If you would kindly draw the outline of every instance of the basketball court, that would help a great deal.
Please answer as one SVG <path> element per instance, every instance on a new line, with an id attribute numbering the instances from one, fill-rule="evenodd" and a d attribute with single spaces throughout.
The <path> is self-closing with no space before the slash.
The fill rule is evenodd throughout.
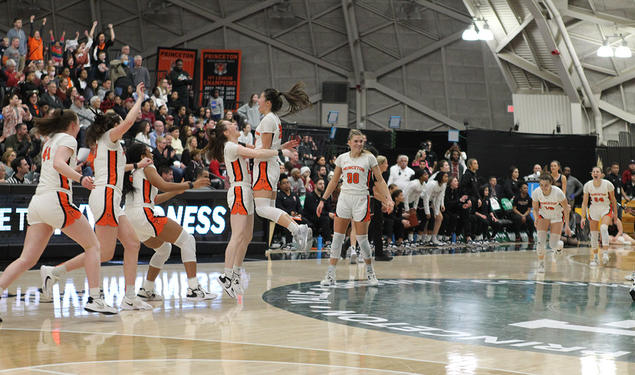
<path id="1" fill-rule="evenodd" d="M 110 317 L 83 311 L 85 278 L 80 271 L 55 287 L 55 302 L 39 304 L 39 271 L 29 271 L 14 284 L 9 292 L 18 296 L 1 299 L 0 314 L 4 320 L 0 330 L 0 374 L 147 374 L 153 373 L 281 374 L 635 374 L 635 307 L 628 292 L 631 283 L 623 279 L 633 270 L 635 253 L 627 248 L 612 248 L 609 266 L 592 269 L 587 265 L 588 249 L 565 249 L 565 255 L 547 254 L 546 274 L 537 276 L 535 252 L 518 245 L 500 246 L 488 252 L 436 251 L 436 254 L 400 256 L 388 263 L 376 263 L 380 287 L 366 287 L 364 265 L 339 262 L 337 287 L 326 288 L 319 285 L 327 264 L 320 253 L 303 260 L 252 261 L 245 264 L 247 291 L 241 302 L 222 295 L 209 303 L 191 303 L 184 298 L 187 281 L 181 264 L 169 264 L 157 280 L 157 289 L 166 300 L 154 303 L 154 311 L 127 311 Z M 121 266 L 102 267 L 105 300 L 119 305 L 124 288 Z M 198 266 L 201 283 L 220 295 L 221 289 L 215 280 L 222 268 L 222 263 L 208 263 Z M 140 265 L 136 284 L 140 284 L 147 267 Z"/>

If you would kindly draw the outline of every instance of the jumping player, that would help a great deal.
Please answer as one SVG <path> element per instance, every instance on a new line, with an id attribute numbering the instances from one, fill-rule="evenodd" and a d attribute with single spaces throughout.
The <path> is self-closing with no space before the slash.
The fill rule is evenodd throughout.
<path id="1" fill-rule="evenodd" d="M 312 231 L 306 224 L 299 225 L 284 211 L 275 207 L 276 195 L 276 188 L 280 174 L 280 168 L 277 156 L 266 158 L 254 158 L 253 187 L 255 210 L 258 215 L 288 229 L 293 235 L 294 240 L 300 250 L 308 250 L 312 243 Z M 277 114 L 283 107 L 283 98 L 289 103 L 289 114 L 295 113 L 309 106 L 310 102 L 308 95 L 304 92 L 302 83 L 297 83 L 287 92 L 283 92 L 270 88 L 263 91 L 258 100 L 259 110 L 263 117 L 256 129 L 255 149 L 269 149 L 281 152 L 282 134 L 282 126 Z"/>
<path id="2" fill-rule="evenodd" d="M 560 251 L 560 247 L 559 243 L 564 221 L 566 235 L 571 237 L 571 231 L 569 227 L 569 212 L 570 208 L 566 197 L 560 188 L 553 185 L 554 181 L 553 177 L 549 174 L 544 174 L 539 177 L 540 185 L 532 194 L 533 201 L 532 205 L 538 237 L 537 248 L 537 253 L 539 260 L 538 273 L 544 273 L 545 269 L 544 258 L 546 250 L 547 233 L 550 229 L 549 240 L 549 244 L 552 249 L 556 251 Z"/>
<path id="3" fill-rule="evenodd" d="M 238 138 L 241 134 L 236 123 L 224 120 L 216 125 L 215 129 L 208 130 L 208 137 L 210 141 L 207 148 L 208 156 L 216 160 L 225 162 L 230 185 L 227 195 L 228 206 L 231 211 L 230 221 L 231 225 L 231 237 L 226 249 L 224 271 L 217 279 L 227 294 L 231 297 L 244 294 L 243 284 L 241 280 L 242 264 L 249 244 L 252 238 L 254 221 L 254 203 L 251 182 L 251 173 L 247 159 L 255 158 L 264 159 L 270 159 L 277 156 L 278 152 L 272 149 L 252 149 L 238 143 Z M 297 141 L 291 141 L 281 145 L 281 149 L 290 149 L 297 146 Z"/>
<path id="4" fill-rule="evenodd" d="M 107 314 L 116 314 L 117 310 L 105 304 L 100 289 L 100 262 L 99 258 L 100 248 L 99 242 L 88 221 L 72 202 L 72 189 L 69 180 L 78 182 L 84 187 L 91 190 L 95 188 L 93 179 L 75 171 L 77 142 L 76 137 L 80 129 L 79 121 L 74 111 L 57 109 L 50 118 L 36 119 L 35 125 L 40 135 L 50 137 L 43 146 L 41 174 L 39 183 L 28 207 L 27 218 L 28 226 L 22 252 L 19 258 L 10 264 L 0 276 L 0 297 L 6 288 L 24 272 L 34 266 L 42 254 L 55 229 L 59 229 L 83 248 L 85 253 L 83 259 L 89 286 L 89 298 L 85 307 L 86 311 Z"/>
<path id="5" fill-rule="evenodd" d="M 610 182 L 602 178 L 602 170 L 597 166 L 592 169 L 591 175 L 593 179 L 585 184 L 583 190 L 583 197 L 581 226 L 583 229 L 588 217 L 590 228 L 591 247 L 593 254 L 593 258 L 589 265 L 593 267 L 598 266 L 599 262 L 598 253 L 599 249 L 598 236 L 600 234 L 603 252 L 602 257 L 602 262 L 605 266 L 609 261 L 608 247 L 610 242 L 609 233 L 609 227 L 610 223 L 617 224 L 617 204 L 614 192 L 614 185 Z"/>
<path id="6" fill-rule="evenodd" d="M 324 206 L 324 201 L 328 199 L 338 185 L 340 177 L 344 177 L 340 195 L 337 202 L 334 226 L 334 233 L 331 247 L 329 265 L 326 275 L 320 285 L 327 286 L 336 285 L 336 265 L 339 259 L 347 228 L 352 219 L 357 231 L 357 240 L 366 265 L 368 284 L 376 287 L 378 283 L 372 264 L 371 250 L 368 238 L 368 228 L 366 224 L 370 219 L 370 207 L 369 184 L 372 176 L 375 176 L 375 185 L 381 194 L 383 202 L 390 212 L 394 206 L 388 188 L 381 174 L 376 158 L 369 151 L 364 150 L 363 135 L 360 131 L 354 129 L 349 132 L 348 143 L 351 151 L 340 155 L 336 160 L 334 174 L 325 191 L 317 208 L 316 212 L 319 217 Z"/>
<path id="7" fill-rule="evenodd" d="M 123 190 L 126 201 L 125 212 L 139 238 L 146 246 L 155 250 L 155 254 L 151 258 L 147 275 L 137 296 L 147 301 L 163 300 L 155 291 L 154 282 L 170 255 L 173 243 L 181 249 L 181 258 L 185 268 L 188 286 L 186 298 L 192 301 L 199 301 L 215 299 L 217 295 L 206 291 L 197 280 L 196 245 L 194 237 L 186 231 L 177 223 L 171 219 L 154 215 L 154 206 L 164 202 L 182 193 L 187 189 L 198 188 L 211 185 L 209 178 L 200 178 L 193 182 L 188 181 L 179 183 L 167 182 L 159 175 L 154 165 L 150 164 L 144 168 L 139 168 L 125 174 Z M 136 143 L 127 150 L 127 158 L 129 162 L 138 163 L 144 158 L 152 159 L 153 155 L 150 149 L 144 144 Z M 159 190 L 165 193 L 158 194 Z"/>

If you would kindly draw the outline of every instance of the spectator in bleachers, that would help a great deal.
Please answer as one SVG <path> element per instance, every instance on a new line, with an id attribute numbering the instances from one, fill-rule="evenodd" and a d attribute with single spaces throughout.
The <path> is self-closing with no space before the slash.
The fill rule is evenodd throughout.
<path id="1" fill-rule="evenodd" d="M 625 197 L 629 201 L 634 199 L 635 197 L 635 174 L 631 174 L 631 179 L 628 184 L 624 185 L 624 189 L 623 189 Z"/>
<path id="2" fill-rule="evenodd" d="M 304 195 L 306 191 L 303 181 L 301 177 L 300 169 L 296 168 L 292 168 L 290 174 L 288 177 L 288 181 L 291 191 L 295 194 L 299 196 Z"/>
<path id="3" fill-rule="evenodd" d="M 142 120 L 139 124 L 137 133 L 135 136 L 135 140 L 142 143 L 146 144 L 149 147 L 151 147 L 150 132 L 151 127 L 149 122 L 146 120 Z"/>
<path id="4" fill-rule="evenodd" d="M 482 203 L 480 198 L 479 185 L 477 173 L 479 167 L 477 159 L 468 159 L 467 164 L 468 168 L 460 181 L 460 189 L 462 195 L 467 195 L 474 210 L 479 207 L 480 207 Z"/>
<path id="5" fill-rule="evenodd" d="M 622 199 L 622 187 L 623 185 L 621 181 L 620 170 L 619 163 L 614 162 L 611 163 L 609 173 L 606 175 L 605 179 L 612 183 L 614 187 L 615 198 L 618 203 L 618 218 L 621 219 L 621 215 L 622 211 L 620 206 Z"/>
<path id="6" fill-rule="evenodd" d="M 24 157 L 20 156 L 14 159 L 11 163 L 11 166 L 15 173 L 5 181 L 10 184 L 30 184 L 35 182 L 26 176 L 30 171 L 30 167 L 27 161 Z"/>
<path id="7" fill-rule="evenodd" d="M 21 57 L 19 49 L 20 43 L 20 39 L 16 37 L 12 37 L 14 38 L 9 38 L 11 44 L 4 51 L 3 56 L 3 60 L 7 65 L 8 60 L 13 60 L 16 65 L 16 71 L 20 71 L 22 70 L 17 68 Z"/>
<path id="8" fill-rule="evenodd" d="M 105 79 L 100 86 L 97 91 L 97 94 L 101 100 L 104 100 L 104 98 L 107 92 L 112 91 L 112 81 L 109 79 Z M 99 79 L 95 81 L 99 82 Z"/>
<path id="9" fill-rule="evenodd" d="M 246 145 L 250 146 L 254 145 L 253 140 L 253 135 L 251 132 L 251 127 L 250 123 L 246 122 L 245 122 L 244 126 L 238 139 L 239 142 L 243 142 Z"/>
<path id="10" fill-rule="evenodd" d="M 255 93 L 250 96 L 249 102 L 238 108 L 237 113 L 242 119 L 250 124 L 258 125 L 260 121 L 261 117 L 261 113 L 259 111 L 258 101 L 259 95 Z"/>
<path id="11" fill-rule="evenodd" d="M 331 241 L 332 235 L 332 225 L 335 215 L 333 211 L 332 200 L 330 197 L 326 200 L 320 217 L 317 217 L 317 207 L 324 192 L 326 185 L 325 179 L 318 179 L 315 183 L 315 189 L 306 195 L 303 210 L 303 216 L 312 228 L 314 236 L 322 235 L 324 241 Z"/>
<path id="12" fill-rule="evenodd" d="M 183 63 L 182 59 L 177 59 L 173 68 L 168 75 L 168 78 L 172 86 L 172 93 L 177 93 L 176 105 L 182 105 L 186 107 L 188 106 L 189 96 L 188 90 L 190 85 L 192 85 L 192 79 L 187 71 L 183 70 Z"/>
<path id="13" fill-rule="evenodd" d="M 28 51 L 28 40 L 26 35 L 22 27 L 22 19 L 18 17 L 13 19 L 13 28 L 7 32 L 7 37 L 11 40 L 18 39 L 17 47 L 14 47 L 18 50 L 19 54 L 17 61 L 15 60 L 18 65 L 18 70 L 22 71 L 25 65 L 26 56 Z"/>
<path id="14" fill-rule="evenodd" d="M 520 241 L 520 232 L 524 229 L 527 233 L 530 241 L 533 241 L 534 223 L 532 217 L 530 216 L 532 205 L 532 199 L 529 195 L 528 186 L 526 182 L 521 182 L 519 188 L 519 193 L 513 198 L 513 209 L 512 220 L 514 224 L 514 229 L 516 237 L 516 241 Z"/>
<path id="15" fill-rule="evenodd" d="M 90 80 L 85 90 L 83 96 L 84 96 L 86 100 L 90 101 L 90 99 L 94 96 L 96 96 L 99 88 L 99 82 L 96 80 Z M 85 68 L 83 71 L 86 72 Z"/>
<path id="16" fill-rule="evenodd" d="M 426 151 L 422 149 L 422 150 L 417 151 L 417 152 L 413 161 L 411 165 L 413 169 L 421 168 L 425 168 L 429 173 L 431 170 L 430 166 L 426 158 L 427 156 Z"/>
<path id="17" fill-rule="evenodd" d="M 497 179 L 494 175 L 489 178 L 488 188 L 489 186 L 489 197 L 499 199 L 503 197 L 503 191 L 502 186 L 497 183 Z"/>
<path id="18" fill-rule="evenodd" d="M 473 216 L 474 224 L 473 232 L 477 235 L 476 240 L 489 240 L 493 237 L 488 228 L 491 226 L 495 235 L 497 228 L 498 219 L 497 219 L 492 210 L 489 192 L 489 185 L 484 185 L 480 191 L 480 195 L 482 204 L 476 209 Z"/>
<path id="19" fill-rule="evenodd" d="M 114 29 L 112 24 L 108 24 L 107 27 L 109 31 L 110 35 L 110 39 L 106 39 L 106 35 L 103 31 L 98 33 L 96 38 L 96 42 L 93 46 L 91 52 L 91 64 L 94 66 L 98 66 L 99 64 L 103 64 L 108 65 L 107 54 L 109 48 L 114 44 L 115 38 L 115 34 Z M 100 57 L 101 54 L 104 58 L 102 60 Z"/>
<path id="20" fill-rule="evenodd" d="M 300 172 L 301 178 L 304 184 L 305 192 L 308 193 L 313 192 L 314 188 L 314 183 L 312 179 L 311 178 L 311 171 L 309 167 L 305 166 L 303 166 L 300 170 Z"/>
<path id="21" fill-rule="evenodd" d="M 628 164 L 628 168 L 622 173 L 622 184 L 624 185 L 630 182 L 631 180 L 631 175 L 635 173 L 635 160 L 630 160 Z"/>
<path id="22" fill-rule="evenodd" d="M 278 192 L 276 198 L 276 207 L 284 211 L 299 224 L 305 223 L 302 217 L 302 206 L 298 195 L 292 192 L 289 179 L 285 174 L 281 174 L 279 180 Z M 290 232 L 286 231 L 282 231 L 285 237 L 290 238 Z"/>
<path id="23" fill-rule="evenodd" d="M 2 158 L 2 162 L 4 163 L 5 167 L 5 173 L 7 177 L 9 177 L 13 175 L 14 171 L 12 167 L 11 168 L 11 163 L 16 159 L 17 155 L 15 151 L 11 148 L 6 148 L 6 151 L 3 153 Z"/>
<path id="24" fill-rule="evenodd" d="M 180 160 L 183 152 L 184 148 L 181 142 L 180 135 L 180 131 L 178 127 L 172 127 L 169 131 L 172 138 L 171 147 L 175 150 L 177 158 Z"/>
<path id="25" fill-rule="evenodd" d="M 15 152 L 17 157 L 29 157 L 32 151 L 32 143 L 28 131 L 26 124 L 21 123 L 16 126 L 16 133 L 6 138 L 5 143 L 5 147 L 13 149 Z"/>
<path id="26" fill-rule="evenodd" d="M 81 128 L 86 128 L 91 125 L 95 117 L 95 113 L 89 109 L 85 107 L 85 99 L 82 95 L 74 97 L 73 103 L 70 107 L 70 109 L 77 114 Z"/>
<path id="27" fill-rule="evenodd" d="M 519 171 L 517 167 L 511 165 L 509 172 L 509 174 L 505 180 L 503 184 L 503 188 L 502 197 L 506 198 L 511 199 L 518 194 L 519 190 L 520 183 L 519 176 Z"/>
<path id="28" fill-rule="evenodd" d="M 191 159 L 191 155 L 193 151 L 198 149 L 198 145 L 197 138 L 193 136 L 189 136 L 186 140 L 185 146 L 183 152 L 181 156 L 181 162 L 186 165 L 188 165 L 188 164 Z"/>
<path id="29" fill-rule="evenodd" d="M 396 246 L 400 246 L 407 234 L 405 230 L 410 229 L 410 221 L 403 215 L 405 214 L 404 207 L 404 196 L 401 189 L 396 189 L 391 194 L 392 199 L 395 203 L 393 211 L 384 215 L 384 234 L 388 239 L 389 243 L 394 236 L 394 242 Z"/>
<path id="30" fill-rule="evenodd" d="M 55 81 L 50 81 L 47 86 L 47 91 L 43 93 L 41 97 L 41 101 L 49 106 L 49 109 L 63 109 L 64 107 L 62 101 L 57 94 L 58 89 Z"/>
<path id="31" fill-rule="evenodd" d="M 157 121 L 154 122 L 154 127 L 153 125 L 154 130 L 150 133 L 149 134 L 150 141 L 153 148 L 157 148 L 157 138 L 160 137 L 164 137 L 166 133 L 165 132 L 165 128 L 163 122 L 157 120 Z"/>
<path id="32" fill-rule="evenodd" d="M 202 159 L 203 151 L 198 149 L 194 149 L 191 153 L 191 157 L 187 164 L 183 163 L 186 167 L 184 174 L 184 179 L 187 181 L 194 181 L 200 170 L 205 170 L 205 166 Z"/>
<path id="33" fill-rule="evenodd" d="M 181 128 L 189 123 L 188 122 L 188 117 L 187 110 L 186 106 L 182 106 L 184 105 L 178 107 L 178 111 L 174 114 L 173 118 L 174 122 L 173 124 L 166 124 L 171 127 L 170 125 L 175 126 Z"/>
<path id="34" fill-rule="evenodd" d="M 3 164 L 5 163 L 0 162 L 0 183 L 6 183 L 6 166 Z"/>
<path id="35" fill-rule="evenodd" d="M 154 112 L 151 109 L 151 104 L 152 102 L 149 98 L 142 103 L 141 112 L 141 118 L 148 121 L 150 123 L 155 123 L 156 119 Z"/>
<path id="36" fill-rule="evenodd" d="M 529 182 L 530 181 L 537 181 L 539 178 L 542 172 L 542 168 L 540 164 L 535 164 L 533 168 L 532 174 L 528 175 L 524 177 L 524 180 Z"/>
<path id="37" fill-rule="evenodd" d="M 212 95 L 209 100 L 208 105 L 211 110 L 212 119 L 217 122 L 222 118 L 224 111 L 224 105 L 223 98 L 219 96 L 219 90 L 214 88 Z"/>
<path id="38" fill-rule="evenodd" d="M 566 189 L 567 185 L 566 177 L 562 173 L 561 166 L 558 160 L 553 160 L 549 165 L 549 169 L 554 180 L 554 184 L 552 185 L 559 187 L 567 197 L 567 193 Z"/>
<path id="39" fill-rule="evenodd" d="M 144 82 L 145 86 L 148 90 L 151 86 L 150 75 L 148 69 L 142 65 L 143 59 L 141 55 L 136 55 L 134 58 L 134 65 L 132 69 L 133 82 L 135 87 L 141 82 Z"/>
<path id="40" fill-rule="evenodd" d="M 63 45 L 65 41 L 65 36 L 66 32 L 64 30 L 59 40 L 55 38 L 52 28 L 49 32 L 49 46 L 51 57 L 52 62 L 53 60 L 53 66 L 57 68 L 61 67 L 63 64 L 63 55 L 64 49 Z"/>
<path id="41" fill-rule="evenodd" d="M 4 122 L 2 135 L 0 138 L 1 141 L 16 133 L 16 125 L 32 119 L 31 114 L 27 105 L 22 103 L 21 99 L 17 93 L 8 94 L 8 103 L 2 110 L 2 114 L 4 118 Z"/>
<path id="42" fill-rule="evenodd" d="M 390 172 L 387 184 L 396 184 L 400 190 L 404 191 L 407 185 L 410 180 L 410 177 L 414 174 L 414 170 L 408 167 L 408 156 L 404 155 L 399 155 L 397 158 L 397 164 L 390 167 Z"/>
<path id="43" fill-rule="evenodd" d="M 571 168 L 565 165 L 563 172 L 564 175 L 567 179 L 567 198 L 571 207 L 575 207 L 575 200 L 582 195 L 583 191 L 583 184 L 575 177 L 571 175 Z M 620 183 L 621 183 L 619 176 L 617 178 Z M 619 174 L 619 168 L 618 171 Z"/>
<path id="44" fill-rule="evenodd" d="M 8 59 L 5 64 L 5 66 L 0 73 L 0 82 L 2 82 L 6 88 L 14 88 L 18 86 L 19 82 L 23 79 L 23 75 L 16 68 L 16 62 L 12 59 Z"/>
<path id="45" fill-rule="evenodd" d="M 31 61 L 42 61 L 44 58 L 44 44 L 42 38 L 43 33 L 43 29 L 46 23 L 46 18 L 43 18 L 41 26 L 38 30 L 34 30 L 34 25 L 33 25 L 35 17 L 33 14 L 30 18 L 30 31 L 28 41 L 27 43 L 28 51 L 26 58 L 26 60 Z"/>
<path id="46" fill-rule="evenodd" d="M 172 170 L 174 178 L 174 182 L 181 182 L 183 178 L 185 166 L 178 161 L 176 157 L 176 153 L 172 147 L 168 145 L 168 140 L 164 137 L 160 136 L 156 138 L 156 147 L 153 151 L 153 159 L 154 163 L 157 167 L 162 166 L 168 167 Z M 174 163 L 177 162 L 178 166 Z"/>
<path id="47" fill-rule="evenodd" d="M 42 114 L 41 108 L 39 104 L 39 97 L 37 91 L 35 91 L 28 94 L 27 105 L 31 114 L 32 122 L 35 118 L 42 117 L 43 113 Z"/>
<path id="48" fill-rule="evenodd" d="M 431 170 L 433 170 L 437 168 L 437 164 L 439 160 L 438 156 L 437 155 L 433 150 L 433 146 L 431 141 L 429 140 L 425 140 L 421 145 L 420 149 L 421 148 L 426 151 L 426 159 L 428 163 L 430 171 Z"/>
<path id="49" fill-rule="evenodd" d="M 9 49 L 10 43 L 9 38 L 7 38 L 6 36 L 1 38 L 0 41 L 0 57 L 1 61 L 0 65 L 2 65 L 5 63 L 4 54 L 4 53 L 8 47 Z"/>

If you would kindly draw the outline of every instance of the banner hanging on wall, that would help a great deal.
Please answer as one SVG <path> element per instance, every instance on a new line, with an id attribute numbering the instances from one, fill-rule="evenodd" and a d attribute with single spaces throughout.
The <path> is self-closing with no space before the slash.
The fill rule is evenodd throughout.
<path id="1" fill-rule="evenodd" d="M 157 47 L 156 80 L 158 86 L 161 79 L 165 78 L 172 68 L 172 67 L 177 59 L 183 59 L 183 68 L 191 77 L 195 77 L 195 71 L 197 51 L 196 49 L 187 49 L 173 48 Z"/>
<path id="2" fill-rule="evenodd" d="M 224 106 L 225 109 L 237 109 L 239 101 L 241 58 L 241 50 L 201 50 L 200 66 L 199 97 L 199 105 L 206 106 L 215 89 L 219 89 L 219 96 L 223 98 Z"/>

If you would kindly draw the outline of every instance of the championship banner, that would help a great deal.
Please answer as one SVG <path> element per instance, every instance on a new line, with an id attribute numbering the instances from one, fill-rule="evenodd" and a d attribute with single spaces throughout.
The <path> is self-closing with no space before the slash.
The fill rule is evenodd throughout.
<path id="1" fill-rule="evenodd" d="M 183 69 L 190 74 L 191 77 L 195 77 L 195 70 L 197 50 L 195 49 L 187 49 L 173 48 L 157 47 L 156 80 L 156 85 L 158 86 L 161 79 L 165 78 L 172 68 L 177 59 L 183 59 Z"/>
<path id="2" fill-rule="evenodd" d="M 207 105 L 214 89 L 219 89 L 219 96 L 223 98 L 224 104 L 224 108 L 233 110 L 237 109 L 239 101 L 241 50 L 202 50 L 200 60 L 199 105 L 203 106 Z"/>

